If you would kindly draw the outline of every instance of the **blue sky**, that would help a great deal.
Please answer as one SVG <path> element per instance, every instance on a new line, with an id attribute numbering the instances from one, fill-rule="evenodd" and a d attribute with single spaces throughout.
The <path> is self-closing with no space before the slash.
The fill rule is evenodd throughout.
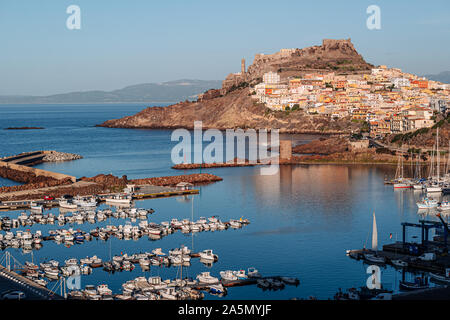
<path id="1" fill-rule="evenodd" d="M 450 2 L 446 0 L 414 1 L 398 0 L 393 1 L 361 0 L 332 1 L 246 0 L 237 1 L 195 0 L 139 1 L 73 0 L 0 0 L 0 34 L 2 46 L 0 52 L 0 94 L 31 94 L 42 95 L 82 90 L 111 90 L 138 83 L 159 82 L 186 78 L 193 79 L 222 80 L 229 72 L 239 72 L 241 57 L 246 58 L 248 66 L 252 61 L 255 53 L 273 53 L 282 48 L 299 48 L 321 44 L 322 38 L 351 38 L 356 48 L 368 62 L 398 67 L 417 74 L 436 73 L 450 69 Z M 373 3 L 381 8 L 381 30 L 369 30 L 366 26 L 366 8 Z M 81 8 L 81 30 L 66 29 L 66 8 L 73 3 Z"/>

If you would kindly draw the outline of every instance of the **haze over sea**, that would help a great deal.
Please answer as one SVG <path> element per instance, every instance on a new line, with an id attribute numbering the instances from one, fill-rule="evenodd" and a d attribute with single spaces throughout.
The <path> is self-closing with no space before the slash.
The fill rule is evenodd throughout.
<path id="1" fill-rule="evenodd" d="M 367 266 L 346 256 L 346 250 L 370 247 L 373 210 L 377 218 L 379 247 L 396 239 L 401 240 L 401 221 L 417 222 L 422 216 L 418 215 L 415 202 L 423 195 L 412 190 L 393 191 L 392 187 L 383 183 L 385 175 L 394 175 L 396 167 L 360 165 L 301 165 L 280 167 L 278 175 L 261 176 L 258 168 L 251 167 L 210 169 L 202 170 L 222 177 L 224 181 L 199 187 L 201 194 L 194 196 L 194 219 L 218 215 L 224 221 L 233 218 L 247 217 L 252 223 L 242 229 L 199 233 L 194 236 L 175 233 L 157 241 L 150 241 L 145 237 L 128 241 L 111 238 L 107 241 L 95 240 L 68 248 L 50 241 L 44 242 L 43 248 L 33 253 L 34 262 L 41 262 L 46 259 L 55 259 L 61 262 L 72 257 L 80 258 L 95 255 L 107 261 L 111 254 L 148 252 L 160 246 L 164 252 L 184 244 L 197 250 L 212 249 L 220 258 L 210 269 L 195 259 L 187 270 L 188 275 L 194 277 L 202 271 L 210 271 L 213 276 L 219 277 L 219 271 L 245 269 L 254 266 L 264 275 L 277 275 L 299 277 L 299 287 L 289 286 L 279 291 L 263 291 L 255 286 L 229 288 L 227 299 L 275 299 L 306 298 L 312 295 L 322 299 L 330 298 L 341 288 L 365 286 Z M 170 142 L 171 130 L 140 130 L 94 127 L 106 120 L 134 114 L 143 109 L 143 105 L 85 105 L 0 105 L 0 156 L 35 150 L 53 150 L 81 154 L 84 159 L 62 163 L 44 163 L 36 167 L 83 177 L 102 173 L 135 178 L 183 174 L 171 168 L 171 149 L 177 142 Z M 96 268 L 90 276 L 82 276 L 82 285 L 107 283 L 114 293 L 120 293 L 122 283 L 140 276 L 159 275 L 163 278 L 176 278 L 178 269 L 154 267 L 144 274 L 138 265 L 134 271 L 111 274 Z M 191 218 L 192 197 L 178 197 L 134 202 L 136 207 L 156 209 L 148 219 L 157 223 L 175 218 Z M 397 289 L 401 274 L 389 267 L 382 270 L 381 280 L 385 287 Z M 125 219 L 112 219 L 95 225 L 85 224 L 71 226 L 85 231 L 109 224 L 125 224 Z M 296 135 L 291 137 L 295 143 L 305 143 L 318 137 L 306 135 Z M 31 260 L 31 256 L 16 249 L 9 249 L 19 261 Z M 44 234 L 58 226 L 34 225 L 28 229 L 41 230 Z M 44 127 L 44 130 L 3 130 L 4 127 Z M 0 185 L 14 185 L 14 182 L 0 178 Z M 20 211 L 0 213 L 15 217 Z M 419 231 L 407 234 L 410 241 L 414 235 L 420 236 Z M 185 171 L 186 175 L 200 171 Z M 216 299 L 207 294 L 205 299 Z M 59 209 L 51 209 L 56 215 Z"/>

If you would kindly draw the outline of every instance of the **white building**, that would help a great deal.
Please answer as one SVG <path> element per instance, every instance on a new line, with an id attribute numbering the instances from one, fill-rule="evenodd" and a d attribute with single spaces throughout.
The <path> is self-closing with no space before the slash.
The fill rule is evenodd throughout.
<path id="1" fill-rule="evenodd" d="M 397 88 L 404 87 L 408 87 L 410 86 L 410 82 L 409 79 L 405 78 L 393 78 L 391 81 L 393 85 Z"/>
<path id="2" fill-rule="evenodd" d="M 263 82 L 266 84 L 278 84 L 280 81 L 280 75 L 279 75 L 275 72 L 268 72 L 263 75 Z"/>

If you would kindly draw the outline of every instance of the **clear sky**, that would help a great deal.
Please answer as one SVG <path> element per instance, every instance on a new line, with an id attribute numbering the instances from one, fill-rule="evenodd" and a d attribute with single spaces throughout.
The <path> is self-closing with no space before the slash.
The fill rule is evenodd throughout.
<path id="1" fill-rule="evenodd" d="M 138 83 L 159 82 L 186 78 L 190 79 L 221 80 L 229 73 L 240 71 L 240 59 L 245 57 L 249 66 L 255 53 L 273 53 L 282 48 L 300 48 L 320 44 L 323 38 L 351 38 L 356 48 L 369 63 L 398 67 L 416 74 L 438 73 L 450 69 L 450 0 L 417 1 L 413 0 L 347 0 L 343 1 L 259 0 L 222 1 L 210 0 L 128 0 L 0 0 L 0 94 L 24 94 L 43 95 L 82 90 L 111 90 Z M 381 8 L 381 30 L 370 30 L 366 27 L 367 7 L 374 4 Z M 81 8 L 81 30 L 68 30 L 66 8 L 73 3 Z"/>

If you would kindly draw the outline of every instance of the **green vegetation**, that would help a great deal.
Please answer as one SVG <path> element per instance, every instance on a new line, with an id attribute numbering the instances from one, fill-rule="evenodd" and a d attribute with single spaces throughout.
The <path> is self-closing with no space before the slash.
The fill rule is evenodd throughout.
<path id="1" fill-rule="evenodd" d="M 300 108 L 299 104 L 294 104 L 292 108 L 292 111 L 295 111 L 300 109 Z"/>
<path id="2" fill-rule="evenodd" d="M 249 87 L 249 83 L 247 82 L 241 82 L 241 83 L 236 86 L 236 85 L 231 86 L 231 87 L 228 92 L 230 92 L 240 89 L 244 88 Z"/>
<path id="3" fill-rule="evenodd" d="M 370 132 L 370 126 L 368 122 L 367 121 L 363 121 L 361 128 L 360 127 L 360 132 L 368 132 L 366 133 Z"/>
<path id="4" fill-rule="evenodd" d="M 415 131 L 406 133 L 404 134 L 397 134 L 393 137 L 391 141 L 392 143 L 401 142 L 406 142 L 411 139 L 419 135 L 425 134 L 429 132 L 430 128 L 422 128 Z"/>

